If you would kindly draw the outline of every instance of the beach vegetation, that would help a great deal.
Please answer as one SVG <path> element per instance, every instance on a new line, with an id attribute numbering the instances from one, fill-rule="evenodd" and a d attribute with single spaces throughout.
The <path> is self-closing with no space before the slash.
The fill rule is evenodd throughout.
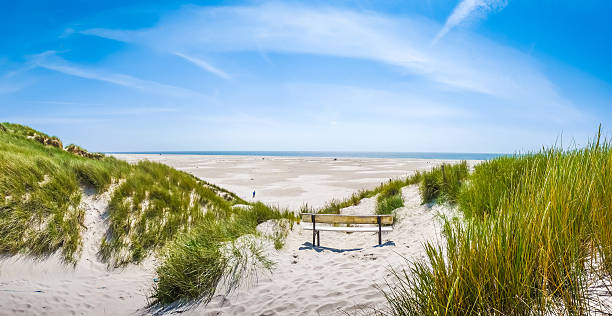
<path id="1" fill-rule="evenodd" d="M 380 193 L 378 193 L 377 199 L 376 214 L 382 215 L 385 214 L 390 214 L 396 209 L 404 206 L 404 203 L 402 195 L 402 188 L 406 185 L 405 181 L 398 180 L 394 181 L 391 181 L 387 184 L 381 187 Z"/>
<path id="2" fill-rule="evenodd" d="M 403 179 L 391 179 L 370 190 L 361 190 L 351 195 L 352 196 L 342 201 L 336 200 L 329 201 L 323 208 L 314 211 L 321 214 L 340 214 L 340 210 L 347 207 L 359 205 L 362 199 L 367 198 L 371 198 L 382 193 L 383 198 L 377 198 L 377 213 L 380 205 L 385 209 L 382 214 L 390 214 L 390 212 L 399 207 L 403 206 L 403 200 L 401 197 L 401 188 L 405 186 L 419 183 L 422 179 L 423 173 L 417 170 L 414 174 Z M 314 210 L 307 208 L 311 212 Z"/>
<path id="3" fill-rule="evenodd" d="M 32 136 L 50 137 L 45 134 L 19 124 L 2 123 L 0 136 L 0 253 L 12 255 L 19 252 L 38 257 L 47 256 L 61 249 L 61 257 L 65 262 L 75 263 L 81 248 L 81 227 L 84 217 L 84 212 L 80 205 L 83 185 L 92 186 L 98 193 L 106 190 L 114 179 L 125 175 L 130 166 L 126 163 L 109 157 L 99 160 L 94 160 L 76 156 L 57 147 L 41 143 Z"/>
<path id="4" fill-rule="evenodd" d="M 408 268 L 397 272 L 385 294 L 393 315 L 439 315 L 498 314 L 502 315 L 561 314 L 583 315 L 598 312 L 600 308 L 594 286 L 608 283 L 611 277 L 612 247 L 612 211 L 612 153 L 609 142 L 599 135 L 592 143 L 584 148 L 569 149 L 551 148 L 532 154 L 498 158 L 478 164 L 463 184 L 456 199 L 462 216 L 443 218 L 443 241 L 425 243 L 426 259 L 408 264 Z"/>
<path id="5" fill-rule="evenodd" d="M 230 212 L 231 204 L 208 187 L 201 185 L 195 177 L 162 164 L 148 161 L 142 161 L 134 165 L 131 172 L 126 178 L 114 191 L 111 197 L 108 216 L 109 228 L 101 242 L 100 252 L 104 260 L 108 261 L 114 266 L 120 266 L 128 263 L 141 261 L 149 251 L 162 246 L 178 234 L 198 225 L 205 217 L 207 212 Z"/>
<path id="6" fill-rule="evenodd" d="M 85 189 L 90 189 L 99 194 L 112 190 L 107 215 L 108 229 L 100 244 L 99 256 L 112 268 L 140 262 L 152 253 L 158 251 L 160 264 L 157 270 L 159 282 L 154 284 L 151 302 L 162 304 L 194 299 L 209 300 L 221 279 L 228 284 L 227 289 L 231 290 L 255 268 L 271 268 L 272 264 L 266 257 L 259 242 L 240 242 L 242 237 L 259 236 L 256 226 L 268 220 L 284 218 L 290 221 L 291 227 L 296 218 L 292 213 L 267 206 L 259 202 L 249 203 L 229 191 L 162 164 L 146 161 L 131 164 L 105 155 L 88 153 L 85 149 L 72 144 L 62 149 L 60 140 L 25 126 L 3 122 L 0 127 L 0 254 L 11 255 L 19 253 L 40 257 L 60 251 L 62 259 L 67 263 L 76 264 L 83 246 L 82 236 L 85 214 L 81 199 Z M 287 233 L 273 236 L 275 248 L 281 248 Z M 232 207 L 240 203 L 248 207 Z"/>
<path id="7" fill-rule="evenodd" d="M 217 286 L 221 280 L 227 285 L 226 290 L 231 291 L 239 284 L 242 279 L 249 276 L 248 272 L 253 270 L 253 266 L 267 268 L 271 268 L 272 264 L 263 254 L 259 246 L 252 241 L 247 243 L 248 247 L 235 247 L 235 243 L 239 237 L 258 234 L 256 230 L 257 225 L 271 219 L 280 219 L 285 218 L 295 221 L 295 215 L 291 212 L 270 207 L 259 202 L 254 204 L 251 209 L 236 208 L 232 213 L 224 212 L 219 209 L 206 213 L 201 223 L 190 230 L 183 233 L 166 247 L 162 253 L 162 263 L 157 270 L 159 281 L 155 284 L 153 296 L 153 305 L 158 303 L 165 304 L 178 301 L 200 300 L 206 302 L 211 299 Z M 223 251 L 229 247 L 230 251 Z"/>
<path id="8" fill-rule="evenodd" d="M 423 203 L 429 203 L 436 201 L 439 203 L 455 203 L 457 200 L 461 186 L 466 179 L 469 173 L 469 169 L 466 161 L 454 164 L 444 163 L 424 173 L 423 173 L 419 188 L 420 193 Z"/>
<path id="9" fill-rule="evenodd" d="M 361 190 L 355 193 L 354 193 L 347 199 L 341 201 L 334 199 L 328 202 L 325 206 L 315 212 L 322 214 L 339 214 L 341 209 L 347 207 L 359 205 L 362 199 L 366 198 L 370 198 L 376 195 L 376 190 Z"/>

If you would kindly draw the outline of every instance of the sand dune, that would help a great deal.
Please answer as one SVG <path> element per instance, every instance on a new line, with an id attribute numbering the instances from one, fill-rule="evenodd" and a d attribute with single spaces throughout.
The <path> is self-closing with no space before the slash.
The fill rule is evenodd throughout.
<path id="1" fill-rule="evenodd" d="M 83 231 L 83 245 L 81 257 L 74 267 L 63 263 L 57 254 L 37 260 L 20 255 L 0 260 L 0 315 L 13 315 L 17 314 L 34 315 L 66 315 L 70 314 L 85 315 L 122 315 L 138 313 L 145 305 L 149 290 L 155 276 L 154 269 L 155 263 L 153 257 L 138 265 L 131 265 L 123 269 L 109 271 L 104 263 L 97 258 L 97 253 L 101 239 L 107 227 L 104 223 L 111 191 L 96 196 L 93 190 L 84 190 L 80 207 L 86 210 L 84 224 L 87 229 Z"/>
<path id="2" fill-rule="evenodd" d="M 298 225 L 289 234 L 284 248 L 277 252 L 270 244 L 267 250 L 271 259 L 277 263 L 272 274 L 263 274 L 228 297 L 217 295 L 210 304 L 185 310 L 185 314 L 230 315 L 279 315 L 314 314 L 331 315 L 384 307 L 384 299 L 378 288 L 389 275 L 389 268 L 398 268 L 405 264 L 403 257 L 417 259 L 423 256 L 422 242 L 436 238 L 438 232 L 434 218 L 437 211 L 445 211 L 437 206 L 433 208 L 421 205 L 416 186 L 404 188 L 406 206 L 398 211 L 398 220 L 393 231 L 383 235 L 385 246 L 377 247 L 376 233 L 355 233 L 321 232 L 321 248 L 312 249 L 310 231 L 303 231 Z M 87 189 L 83 194 L 82 206 L 86 212 L 82 254 L 75 267 L 64 265 L 57 255 L 39 260 L 21 256 L 0 259 L 0 315 L 27 314 L 46 314 L 113 315 L 146 314 L 147 297 L 155 278 L 155 258 L 150 258 L 140 265 L 128 265 L 125 269 L 110 270 L 95 256 L 106 228 L 104 221 L 107 210 L 110 192 L 97 196 Z M 328 158 L 243 157 L 167 156 L 118 156 L 133 161 L 144 158 L 164 162 L 234 191 L 244 198 L 249 198 L 254 187 L 257 191 L 257 200 L 287 207 L 296 208 L 306 203 L 314 207 L 321 206 L 332 198 L 341 199 L 362 188 L 371 188 L 390 178 L 405 176 L 417 170 L 426 169 L 442 161 L 400 159 L 365 159 L 345 158 L 334 161 Z M 360 205 L 343 209 L 342 214 L 374 214 L 375 198 L 364 199 Z M 170 312 L 183 312 L 180 308 Z"/>

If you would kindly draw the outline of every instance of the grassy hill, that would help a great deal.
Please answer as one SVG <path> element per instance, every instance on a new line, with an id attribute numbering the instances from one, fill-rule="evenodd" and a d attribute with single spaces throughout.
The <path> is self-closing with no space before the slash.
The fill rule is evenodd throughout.
<path id="1" fill-rule="evenodd" d="M 25 126 L 3 122 L 0 127 L 0 254 L 11 255 L 20 253 L 38 257 L 44 257 L 59 251 L 67 264 L 76 264 L 82 250 L 85 211 L 80 205 L 83 189 L 89 187 L 100 193 L 113 189 L 107 216 L 108 230 L 100 245 L 99 256 L 110 268 L 138 262 L 155 251 L 160 253 L 159 281 L 154 288 L 155 302 L 168 303 L 181 299 L 207 298 L 213 293 L 218 281 L 229 269 L 227 256 L 222 255 L 220 248 L 246 234 L 256 234 L 256 225 L 270 219 L 288 218 L 293 220 L 293 215 L 258 203 L 248 203 L 228 191 L 162 164 L 144 161 L 132 165 L 105 155 L 89 153 L 81 147 L 70 145 L 64 148 L 60 140 Z M 251 204 L 248 209 L 234 208 L 234 204 Z M 181 256 L 188 250 L 191 256 Z"/>

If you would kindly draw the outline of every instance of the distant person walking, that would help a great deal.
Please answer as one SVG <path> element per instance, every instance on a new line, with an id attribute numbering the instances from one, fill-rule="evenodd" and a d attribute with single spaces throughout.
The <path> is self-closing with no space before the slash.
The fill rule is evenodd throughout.
<path id="1" fill-rule="evenodd" d="M 252 194 L 253 199 L 254 199 L 256 194 L 255 189 Z"/>

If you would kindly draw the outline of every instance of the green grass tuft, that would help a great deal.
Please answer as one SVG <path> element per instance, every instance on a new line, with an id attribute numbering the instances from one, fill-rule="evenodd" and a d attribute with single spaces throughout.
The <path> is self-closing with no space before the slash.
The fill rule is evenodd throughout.
<path id="1" fill-rule="evenodd" d="M 192 230 L 184 233 L 164 249 L 162 257 L 163 261 L 157 271 L 159 282 L 154 286 L 153 304 L 167 304 L 177 301 L 185 301 L 197 299 L 207 302 L 211 299 L 220 281 L 225 278 L 225 283 L 229 285 L 228 291 L 232 290 L 246 274 L 249 265 L 248 261 L 254 258 L 254 262 L 264 267 L 270 268 L 271 263 L 258 250 L 253 248 L 249 250 L 250 257 L 241 252 L 231 244 L 240 237 L 249 234 L 256 234 L 257 225 L 271 219 L 288 218 L 292 220 L 296 219 L 292 213 L 271 208 L 259 202 L 252 205 L 251 209 L 236 209 L 234 213 L 214 212 L 209 212 L 198 226 Z M 229 252 L 221 251 L 225 247 L 231 247 Z"/>
<path id="2" fill-rule="evenodd" d="M 423 173 L 416 171 L 413 175 L 404 179 L 389 180 L 387 183 L 382 183 L 377 187 L 371 190 L 361 190 L 347 199 L 342 201 L 334 200 L 328 202 L 325 206 L 315 212 L 322 214 L 339 214 L 342 208 L 359 205 L 362 199 L 374 197 L 381 192 L 391 190 L 391 188 L 400 188 L 404 186 L 418 183 L 422 180 Z M 395 197 L 396 201 L 382 202 L 380 203 L 387 203 L 391 207 L 398 205 L 397 201 L 397 197 Z M 303 212 L 312 212 L 313 210 L 307 207 L 300 210 Z M 403 206 L 403 201 L 399 207 Z M 393 194 L 388 196 L 389 197 L 393 196 Z M 401 198 L 401 192 L 400 194 L 400 200 Z"/>
<path id="3" fill-rule="evenodd" d="M 458 164 L 446 164 L 446 163 L 434 168 L 430 171 L 423 174 L 419 189 L 423 202 L 428 203 L 434 201 L 434 200 L 440 203 L 455 203 L 457 200 L 461 186 L 469 174 L 469 169 L 465 160 Z"/>
<path id="4" fill-rule="evenodd" d="M 397 180 L 393 181 L 389 181 L 386 185 L 381 186 L 380 192 L 377 198 L 376 214 L 382 215 L 383 214 L 391 214 L 396 209 L 404 206 L 404 202 L 402 196 L 402 189 L 406 184 L 406 182 L 401 180 Z"/>

